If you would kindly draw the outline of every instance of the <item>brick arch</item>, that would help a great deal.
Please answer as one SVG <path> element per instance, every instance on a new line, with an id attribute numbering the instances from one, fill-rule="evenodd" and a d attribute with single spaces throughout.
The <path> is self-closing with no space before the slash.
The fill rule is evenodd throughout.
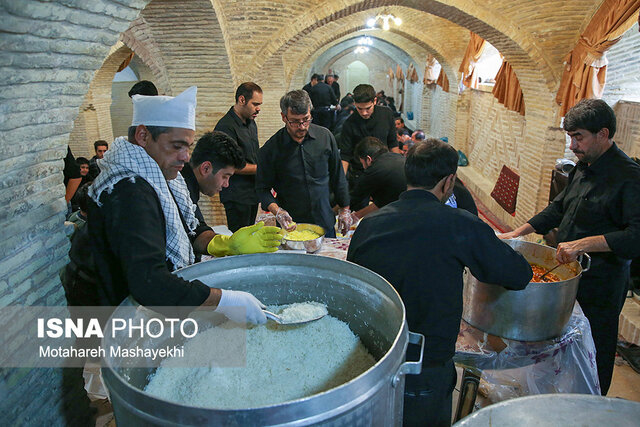
<path id="1" fill-rule="evenodd" d="M 383 33 L 378 32 L 375 36 L 368 34 L 371 37 L 378 38 L 394 45 L 405 52 L 415 63 L 418 68 L 424 65 L 424 59 L 427 53 L 432 53 L 438 60 L 441 64 L 450 81 L 457 81 L 458 77 L 457 69 L 452 66 L 452 60 L 443 56 L 443 54 L 425 42 L 412 35 L 399 30 L 393 30 Z M 309 46 L 306 48 L 307 55 L 294 70 L 291 71 L 290 77 L 292 80 L 294 74 L 298 80 L 301 73 L 304 74 L 325 51 L 338 44 L 353 37 L 353 34 L 364 29 L 361 25 L 345 29 L 343 33 L 339 33 L 330 38 Z M 411 53 L 406 51 L 408 50 L 398 46 L 399 39 L 410 46 Z"/>
<path id="2" fill-rule="evenodd" d="M 402 0 L 398 1 L 382 0 L 357 2 L 342 8 L 331 8 L 324 4 L 310 9 L 303 15 L 296 17 L 296 24 L 285 27 L 277 37 L 273 37 L 256 53 L 256 68 L 259 68 L 266 57 L 287 48 L 317 29 L 329 23 L 355 13 L 387 7 L 391 10 L 395 7 L 402 6 L 414 11 L 424 12 L 438 16 L 475 32 L 487 39 L 503 53 L 514 65 L 515 70 L 520 63 L 532 70 L 541 69 L 539 79 L 541 83 L 536 85 L 536 91 L 541 86 L 547 85 L 546 91 L 552 90 L 555 84 L 555 75 L 534 42 L 524 32 L 518 33 L 516 24 L 488 10 L 467 5 L 468 2 L 457 1 L 457 7 L 434 0 Z M 523 48 L 519 43 L 527 47 L 528 51 Z M 478 18 L 475 14 L 482 17 Z"/>
<path id="3" fill-rule="evenodd" d="M 111 50 L 111 52 L 102 65 L 96 72 L 94 77 L 85 96 L 78 115 L 74 121 L 74 126 L 69 138 L 69 146 L 76 157 L 81 156 L 90 157 L 94 155 L 93 142 L 99 139 L 109 142 L 114 140 L 112 128 L 110 107 L 111 103 L 111 87 L 113 79 L 120 65 L 133 52 L 119 41 Z"/>
<path id="4" fill-rule="evenodd" d="M 154 82 L 161 93 L 171 93 L 170 78 L 169 78 L 163 56 L 156 42 L 152 31 L 143 15 L 141 15 L 131 23 L 128 29 L 120 35 L 120 40 L 133 51 L 152 72 L 155 78 Z"/>

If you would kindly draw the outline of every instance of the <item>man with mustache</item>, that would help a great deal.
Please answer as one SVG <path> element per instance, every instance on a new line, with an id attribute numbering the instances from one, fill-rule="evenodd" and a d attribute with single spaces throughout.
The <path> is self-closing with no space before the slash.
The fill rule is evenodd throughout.
<path id="1" fill-rule="evenodd" d="M 590 323 L 596 350 L 596 361 L 602 396 L 606 395 L 611 382 L 616 349 L 619 317 L 624 301 L 629 281 L 631 259 L 640 255 L 640 167 L 623 152 L 612 140 L 616 130 L 616 116 L 604 100 L 584 99 L 568 111 L 564 119 L 563 128 L 571 139 L 570 148 L 579 159 L 575 168 L 570 172 L 568 185 L 544 210 L 510 233 L 502 234 L 500 238 L 514 238 L 535 232 L 543 235 L 558 226 L 558 243 L 556 259 L 560 263 L 568 263 L 576 260 L 579 255 L 589 253 L 592 259 L 590 270 L 581 275 L 577 299 Z"/>
<path id="2" fill-rule="evenodd" d="M 260 302 L 250 293 L 211 288 L 199 280 L 187 281 L 171 273 L 175 270 L 193 264 L 195 260 L 194 250 L 218 256 L 275 251 L 282 238 L 277 228 L 256 224 L 253 228 L 240 230 L 230 237 L 205 233 L 195 214 L 195 208 L 184 180 L 179 173 L 190 159 L 189 151 L 194 141 L 195 127 L 196 87 L 192 87 L 175 97 L 133 95 L 134 115 L 127 139 L 118 137 L 100 162 L 101 172 L 89 190 L 88 234 L 95 275 L 78 266 L 79 275 L 96 281 L 98 303 L 102 305 L 117 305 L 130 294 L 141 304 L 149 306 L 211 306 L 235 322 L 266 323 Z M 203 175 L 199 187 L 208 195 L 222 187 L 236 166 L 240 166 L 239 149 L 235 144 L 236 155 L 231 164 L 217 164 L 213 156 L 198 164 L 194 173 Z"/>
<path id="3" fill-rule="evenodd" d="M 245 82 L 238 86 L 235 95 L 236 102 L 215 126 L 215 130 L 223 132 L 235 140 L 242 150 L 246 164 L 243 168 L 236 170 L 234 175 L 229 179 L 229 185 L 220 192 L 220 199 L 224 206 L 226 215 L 228 228 L 234 232 L 243 227 L 255 224 L 258 207 L 258 203 L 255 188 L 255 178 L 257 167 L 257 160 L 259 145 L 257 128 L 255 120 L 260 111 L 263 100 L 263 92 L 260 86 L 252 82 Z"/>

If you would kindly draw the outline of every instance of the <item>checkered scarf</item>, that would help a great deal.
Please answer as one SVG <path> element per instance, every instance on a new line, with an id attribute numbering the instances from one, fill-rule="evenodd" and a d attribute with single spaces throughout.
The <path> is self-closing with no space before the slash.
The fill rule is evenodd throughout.
<path id="1" fill-rule="evenodd" d="M 99 198 L 103 191 L 111 192 L 115 184 L 128 177 L 133 181 L 139 176 L 152 186 L 158 196 L 165 219 L 166 227 L 166 258 L 171 261 L 176 269 L 193 264 L 195 259 L 192 247 L 179 215 L 178 208 L 190 230 L 189 234 L 193 234 L 198 222 L 195 216 L 195 206 L 190 198 L 189 191 L 181 174 L 171 181 L 166 181 L 159 166 L 146 152 L 142 147 L 129 142 L 123 137 L 119 137 L 114 142 L 103 158 L 98 160 L 98 165 L 101 171 L 89 190 L 89 196 L 100 206 Z"/>

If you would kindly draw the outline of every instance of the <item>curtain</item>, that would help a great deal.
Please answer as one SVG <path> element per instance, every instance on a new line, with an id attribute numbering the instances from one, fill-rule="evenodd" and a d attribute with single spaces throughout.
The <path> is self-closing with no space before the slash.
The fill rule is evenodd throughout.
<path id="1" fill-rule="evenodd" d="M 505 59 L 495 78 L 496 82 L 492 91 L 493 94 L 501 104 L 502 104 L 508 109 L 517 112 L 524 116 L 525 112 L 525 108 L 522 90 L 517 77 L 511 66 Z"/>
<path id="2" fill-rule="evenodd" d="M 442 88 L 445 92 L 449 92 L 449 83 L 448 78 L 445 73 L 443 69 L 444 68 L 441 68 L 440 73 L 437 79 L 436 84 L 442 87 Z"/>
<path id="3" fill-rule="evenodd" d="M 404 80 L 404 77 L 405 79 L 404 73 L 400 65 L 398 63 L 397 66 L 395 76 L 398 81 Z"/>
<path id="4" fill-rule="evenodd" d="M 485 40 L 473 32 L 470 32 L 470 39 L 461 64 L 459 70 L 462 74 L 462 83 L 469 88 L 477 88 L 478 86 L 476 68 L 476 64 L 483 52 L 486 44 Z"/>
<path id="5" fill-rule="evenodd" d="M 433 84 L 438 80 L 438 75 L 436 72 L 436 66 L 438 62 L 434 56 L 429 53 L 427 56 L 423 82 L 426 85 Z"/>
<path id="6" fill-rule="evenodd" d="M 565 64 L 562 78 L 556 98 L 556 102 L 561 106 L 560 111 L 562 116 L 581 99 L 588 98 L 600 98 L 604 90 L 607 61 L 605 52 L 615 44 L 635 20 L 635 16 L 640 6 L 640 0 L 605 0 L 593 17 L 580 37 L 575 47 L 564 59 Z"/>
<path id="7" fill-rule="evenodd" d="M 135 52 L 131 52 L 131 54 L 122 62 L 117 71 L 117 72 L 121 72 L 123 70 L 129 65 L 135 54 L 133 53 Z"/>

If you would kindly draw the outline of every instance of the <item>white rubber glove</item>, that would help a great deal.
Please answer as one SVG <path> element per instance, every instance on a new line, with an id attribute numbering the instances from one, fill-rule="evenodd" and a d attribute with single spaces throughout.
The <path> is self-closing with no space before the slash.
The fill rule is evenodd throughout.
<path id="1" fill-rule="evenodd" d="M 338 217 L 338 230 L 342 235 L 346 235 L 350 228 L 353 222 L 350 209 L 348 208 L 341 208 Z"/>
<path id="2" fill-rule="evenodd" d="M 241 291 L 227 290 L 221 290 L 221 296 L 220 301 L 215 311 L 224 314 L 228 319 L 238 323 L 245 323 L 262 324 L 266 323 L 267 319 L 262 308 L 266 308 L 256 297 L 249 293 Z"/>
<path id="3" fill-rule="evenodd" d="M 282 208 L 278 208 L 275 217 L 277 221 L 281 226 L 283 228 L 287 231 L 291 231 L 295 229 L 295 225 L 292 218 L 288 212 Z"/>

